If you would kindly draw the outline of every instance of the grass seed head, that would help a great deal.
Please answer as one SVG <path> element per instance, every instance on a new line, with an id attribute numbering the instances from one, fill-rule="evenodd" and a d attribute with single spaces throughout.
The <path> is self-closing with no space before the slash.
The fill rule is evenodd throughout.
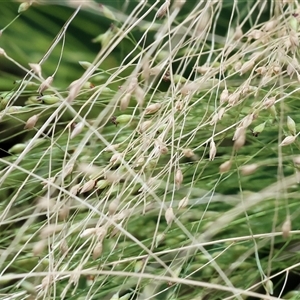
<path id="1" fill-rule="evenodd" d="M 38 89 L 38 93 L 41 94 L 46 90 L 49 89 L 52 84 L 53 80 L 53 77 L 51 76 L 50 75 L 47 79 L 42 82 Z"/>
<path id="2" fill-rule="evenodd" d="M 234 142 L 234 147 L 235 151 L 237 151 L 242 147 L 243 147 L 246 141 L 246 133 L 244 128 L 240 128 L 242 129 L 239 136 L 238 137 Z"/>
<path id="3" fill-rule="evenodd" d="M 150 114 L 154 114 L 156 112 L 161 108 L 161 104 L 159 103 L 156 103 L 152 104 L 147 107 L 146 108 L 144 112 L 146 115 Z"/>
<path id="4" fill-rule="evenodd" d="M 71 134 L 70 138 L 72 139 L 81 133 L 84 127 L 84 122 L 80 122 L 76 124 Z"/>
<path id="5" fill-rule="evenodd" d="M 42 253 L 46 248 L 47 244 L 47 240 L 43 239 L 39 241 L 34 244 L 32 251 L 34 256 L 40 256 Z"/>
<path id="6" fill-rule="evenodd" d="M 183 174 L 180 168 L 178 168 L 175 173 L 175 182 L 177 189 L 179 189 L 183 181 Z"/>
<path id="7" fill-rule="evenodd" d="M 121 162 L 123 155 L 120 153 L 114 153 L 110 159 L 110 163 L 114 165 Z"/>
<path id="8" fill-rule="evenodd" d="M 62 254 L 66 254 L 68 252 L 69 248 L 67 243 L 65 239 L 63 239 L 60 243 L 59 247 L 60 251 Z"/>
<path id="9" fill-rule="evenodd" d="M 283 224 L 281 229 L 282 231 L 283 238 L 288 238 L 290 236 L 291 226 L 291 222 L 290 217 L 289 218 L 288 216 Z"/>
<path id="10" fill-rule="evenodd" d="M 184 156 L 188 158 L 190 158 L 194 156 L 195 155 L 192 149 L 188 148 L 182 150 Z"/>
<path id="11" fill-rule="evenodd" d="M 178 209 L 185 208 L 188 204 L 189 199 L 187 196 L 185 197 L 179 201 L 178 205 Z"/>
<path id="12" fill-rule="evenodd" d="M 40 78 L 42 77 L 41 72 L 42 74 L 41 66 L 40 64 L 30 63 L 29 64 L 30 68 L 32 69 L 34 73 L 38 75 Z"/>
<path id="13" fill-rule="evenodd" d="M 241 76 L 251 70 L 252 71 L 254 67 L 254 63 L 255 64 L 254 60 L 250 60 L 250 61 L 245 62 L 241 67 L 239 71 L 240 71 L 240 76 Z"/>
<path id="14" fill-rule="evenodd" d="M 75 196 L 76 196 L 80 188 L 81 184 L 79 184 L 81 183 L 77 184 L 71 187 L 70 192 L 70 194 L 74 195 Z"/>
<path id="15" fill-rule="evenodd" d="M 88 192 L 94 188 L 96 183 L 97 182 L 93 179 L 91 179 L 85 183 L 82 187 L 80 191 L 80 195 L 81 194 Z"/>
<path id="16" fill-rule="evenodd" d="M 228 172 L 230 170 L 232 163 L 232 162 L 233 161 L 229 160 L 223 163 L 219 166 L 219 172 L 222 173 Z"/>
<path id="17" fill-rule="evenodd" d="M 240 40 L 243 36 L 243 32 L 240 25 L 239 27 L 238 25 L 238 28 L 237 26 L 233 35 L 233 39 L 237 41 L 238 40 Z"/>
<path id="18" fill-rule="evenodd" d="M 173 208 L 172 207 L 168 207 L 165 213 L 165 218 L 168 226 L 169 225 L 173 222 L 174 218 L 175 220 L 175 214 L 174 216 Z"/>
<path id="19" fill-rule="evenodd" d="M 103 244 L 102 242 L 98 242 L 94 248 L 93 251 L 92 256 L 94 260 L 95 260 L 101 256 L 103 249 Z"/>
<path id="20" fill-rule="evenodd" d="M 80 235 L 80 238 L 85 238 L 89 237 L 93 235 L 95 235 L 97 229 L 94 227 L 92 228 L 88 228 L 83 231 Z"/>
<path id="21" fill-rule="evenodd" d="M 123 111 L 127 109 L 130 102 L 131 96 L 133 94 L 129 93 L 127 93 L 121 98 L 120 105 L 120 110 Z"/>
<path id="22" fill-rule="evenodd" d="M 258 169 L 258 165 L 254 163 L 255 164 L 251 164 L 245 165 L 240 167 L 240 171 L 243 176 L 251 175 L 252 174 Z"/>
<path id="23" fill-rule="evenodd" d="M 296 135 L 296 124 L 294 120 L 289 116 L 287 118 L 287 126 L 289 130 L 289 131 L 292 135 Z"/>
<path id="24" fill-rule="evenodd" d="M 229 91 L 226 89 L 225 89 L 221 92 L 220 97 L 220 103 L 221 105 L 227 102 L 229 97 Z"/>
<path id="25" fill-rule="evenodd" d="M 118 197 L 116 198 L 112 201 L 110 203 L 108 208 L 109 214 L 110 215 L 114 215 L 116 213 L 119 206 L 119 203 L 120 201 Z"/>
<path id="26" fill-rule="evenodd" d="M 288 136 L 281 142 L 280 146 L 287 146 L 293 143 L 294 143 L 295 139 L 296 141 L 296 136 Z"/>
<path id="27" fill-rule="evenodd" d="M 39 116 L 38 115 L 34 115 L 32 116 L 27 120 L 25 125 L 24 128 L 25 129 L 30 129 L 34 128 L 39 118 Z"/>
<path id="28" fill-rule="evenodd" d="M 157 17 L 160 18 L 166 15 L 166 14 L 169 9 L 170 4 L 170 0 L 165 0 L 164 4 L 158 9 L 157 13 Z"/>
<path id="29" fill-rule="evenodd" d="M 209 161 L 213 161 L 216 155 L 217 151 L 217 150 L 214 140 L 211 140 L 210 145 L 209 157 Z"/>
<path id="30" fill-rule="evenodd" d="M 264 107 L 267 109 L 274 105 L 276 100 L 276 97 L 271 97 L 264 100 Z"/>

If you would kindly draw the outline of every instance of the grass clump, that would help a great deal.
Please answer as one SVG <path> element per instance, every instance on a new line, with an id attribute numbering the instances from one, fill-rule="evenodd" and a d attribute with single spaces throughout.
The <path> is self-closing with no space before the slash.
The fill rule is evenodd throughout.
<path id="1" fill-rule="evenodd" d="M 297 299 L 299 293 L 297 284 L 299 267 L 298 248 L 299 136 L 299 90 L 298 36 L 299 10 L 297 1 L 198 1 L 175 1 L 140 1 L 101 3 L 90 1 L 66 1 L 59 7 L 54 3 L 40 1 L 4 4 L 0 48 L 3 84 L 1 97 L 0 220 L 0 299 Z"/>

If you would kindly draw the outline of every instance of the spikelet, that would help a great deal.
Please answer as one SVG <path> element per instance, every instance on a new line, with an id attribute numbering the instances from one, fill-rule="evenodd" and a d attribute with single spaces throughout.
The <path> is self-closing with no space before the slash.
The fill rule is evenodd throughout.
<path id="1" fill-rule="evenodd" d="M 175 220 L 175 214 L 174 216 L 173 208 L 172 207 L 168 207 L 165 213 L 165 218 L 168 226 L 169 225 L 173 222 L 174 218 Z"/>
<path id="2" fill-rule="evenodd" d="M 175 182 L 177 189 L 179 189 L 182 183 L 183 179 L 183 174 L 180 168 L 178 168 L 175 173 Z"/>
<path id="3" fill-rule="evenodd" d="M 225 162 L 219 166 L 219 172 L 222 173 L 228 172 L 230 170 L 232 163 L 232 162 L 233 161 L 229 160 Z"/>
<path id="4" fill-rule="evenodd" d="M 213 161 L 216 155 L 217 150 L 214 140 L 211 140 L 210 144 L 209 159 L 211 161 Z"/>
<path id="5" fill-rule="evenodd" d="M 32 116 L 27 120 L 25 125 L 24 128 L 25 129 L 30 129 L 34 128 L 34 127 L 36 124 L 39 118 L 39 116 L 38 115 L 34 115 Z"/>

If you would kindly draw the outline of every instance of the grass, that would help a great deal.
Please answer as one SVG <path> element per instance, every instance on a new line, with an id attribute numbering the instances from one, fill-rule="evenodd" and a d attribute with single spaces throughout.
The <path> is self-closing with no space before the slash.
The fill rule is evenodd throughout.
<path id="1" fill-rule="evenodd" d="M 47 1 L 43 4 L 37 2 L 18 14 L 19 3 L 4 2 L 1 20 L 2 34 L 0 38 L 1 87 L 0 227 L 0 299 L 7 299 L 240 299 L 298 299 L 299 261 L 299 155 L 299 117 L 298 8 L 296 2 L 232 1 L 188 2 L 182 1 L 139 1 L 103 3 L 65 1 L 61 7 Z"/>

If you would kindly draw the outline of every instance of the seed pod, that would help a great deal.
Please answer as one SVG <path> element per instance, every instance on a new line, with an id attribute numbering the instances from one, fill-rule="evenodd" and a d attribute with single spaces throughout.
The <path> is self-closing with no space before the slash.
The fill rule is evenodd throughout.
<path id="1" fill-rule="evenodd" d="M 103 241 L 107 233 L 107 228 L 102 226 L 102 227 L 97 228 L 96 230 L 96 234 L 98 238 L 98 241 Z"/>
<path id="2" fill-rule="evenodd" d="M 275 27 L 276 29 L 276 26 L 278 22 L 275 18 L 274 20 L 270 20 L 267 22 L 266 23 L 264 26 L 264 30 L 267 32 L 272 31 Z"/>
<path id="3" fill-rule="evenodd" d="M 152 104 L 147 107 L 146 108 L 144 112 L 146 115 L 150 114 L 154 114 L 156 112 L 161 108 L 161 104 L 159 103 L 156 103 Z"/>
<path id="4" fill-rule="evenodd" d="M 175 182 L 177 189 L 179 189 L 181 185 L 183 180 L 183 176 L 182 172 L 180 168 L 179 167 L 176 171 L 175 176 Z"/>
<path id="5" fill-rule="evenodd" d="M 59 219 L 60 220 L 62 221 L 67 219 L 69 215 L 70 209 L 69 205 L 64 205 L 59 209 L 58 213 Z"/>
<path id="6" fill-rule="evenodd" d="M 38 75 L 40 77 L 42 77 L 41 72 L 41 66 L 40 64 L 30 63 L 29 64 L 30 68 L 32 69 L 34 73 Z"/>
<path id="7" fill-rule="evenodd" d="M 274 97 L 269 98 L 265 99 L 264 104 L 265 108 L 267 109 L 274 105 L 276 100 L 276 98 Z"/>
<path id="8" fill-rule="evenodd" d="M 269 278 L 265 283 L 265 288 L 267 293 L 271 295 L 273 295 L 273 283 Z"/>
<path id="9" fill-rule="evenodd" d="M 60 102 L 60 100 L 57 96 L 51 95 L 45 95 L 41 97 L 39 97 L 39 100 L 43 103 L 48 105 L 55 104 L 59 102 Z"/>
<path id="10" fill-rule="evenodd" d="M 170 4 L 170 0 L 165 0 L 165 3 L 161 6 L 157 12 L 157 17 L 160 18 L 164 16 L 165 16 L 165 15 L 167 12 L 169 8 Z"/>
<path id="11" fill-rule="evenodd" d="M 80 188 L 80 184 L 77 184 L 73 186 L 72 187 L 70 190 L 70 194 L 75 195 L 76 196 Z"/>
<path id="12" fill-rule="evenodd" d="M 143 121 L 145 122 L 141 123 L 139 130 L 141 133 L 145 132 L 146 130 L 150 128 L 152 124 L 152 120 L 146 120 L 148 121 Z"/>
<path id="13" fill-rule="evenodd" d="M 165 213 L 165 218 L 168 226 L 169 225 L 173 222 L 174 218 L 175 220 L 175 214 L 174 216 L 173 208 L 172 207 L 168 207 Z"/>
<path id="14" fill-rule="evenodd" d="M 143 89 L 138 85 L 135 89 L 134 91 L 134 95 L 139 106 L 142 107 L 144 103 L 145 95 L 145 93 Z"/>
<path id="15" fill-rule="evenodd" d="M 233 137 L 232 140 L 235 141 L 244 133 L 245 129 L 244 127 L 237 127 L 236 129 Z"/>
<path id="16" fill-rule="evenodd" d="M 72 139 L 81 133 L 84 127 L 84 122 L 80 122 L 76 124 L 71 134 L 70 138 Z"/>
<path id="17" fill-rule="evenodd" d="M 193 149 L 187 148 L 182 150 L 184 156 L 188 158 L 190 158 L 194 156 L 195 155 L 193 151 L 191 150 Z"/>
<path id="18" fill-rule="evenodd" d="M 296 136 L 287 136 L 281 143 L 279 146 L 286 146 L 291 144 L 296 140 Z"/>
<path id="19" fill-rule="evenodd" d="M 34 256 L 40 256 L 41 254 L 45 249 L 47 245 L 47 240 L 43 240 L 45 239 L 41 240 L 35 243 L 32 250 Z"/>
<path id="20" fill-rule="evenodd" d="M 284 223 L 283 224 L 281 230 L 282 228 L 282 232 L 283 238 L 288 238 L 290 236 L 291 226 L 291 221 L 289 216 L 288 215 Z"/>
<path id="21" fill-rule="evenodd" d="M 117 153 L 113 154 L 110 160 L 110 163 L 114 165 L 115 164 L 120 163 L 122 159 L 122 154 L 120 153 Z"/>
<path id="22" fill-rule="evenodd" d="M 229 93 L 227 89 L 225 89 L 221 92 L 220 97 L 220 103 L 221 105 L 227 102 L 229 97 Z"/>
<path id="23" fill-rule="evenodd" d="M 92 227 L 94 228 L 89 228 L 84 230 L 80 235 L 80 238 L 84 238 L 89 237 L 92 235 L 94 235 L 96 232 L 96 228 Z"/>
<path id="24" fill-rule="evenodd" d="M 189 199 L 187 196 L 185 197 L 179 201 L 178 205 L 178 209 L 185 208 L 188 204 Z"/>
<path id="25" fill-rule="evenodd" d="M 103 247 L 102 242 L 98 242 L 94 248 L 93 250 L 93 254 L 92 255 L 94 260 L 95 260 L 101 256 L 103 249 Z"/>
<path id="26" fill-rule="evenodd" d="M 218 112 L 217 117 L 218 115 L 218 120 L 221 120 L 225 112 L 225 107 L 221 107 L 219 111 Z"/>
<path id="27" fill-rule="evenodd" d="M 102 190 L 103 189 L 107 187 L 108 185 L 109 187 L 110 182 L 107 180 L 98 180 L 96 185 L 98 189 Z"/>
<path id="28" fill-rule="evenodd" d="M 40 95 L 41 94 L 50 87 L 53 81 L 53 77 L 51 76 L 50 75 L 47 79 L 42 82 L 37 91 Z"/>
<path id="29" fill-rule="evenodd" d="M 0 55 L 6 56 L 6 52 L 5 51 L 3 48 L 0 48 Z"/>
<path id="30" fill-rule="evenodd" d="M 34 127 L 36 124 L 38 120 L 39 116 L 38 115 L 34 115 L 30 117 L 27 121 L 24 127 L 24 129 L 30 129 L 34 128 Z"/>
<path id="31" fill-rule="evenodd" d="M 257 164 L 248 164 L 250 165 L 245 165 L 241 167 L 240 166 L 240 171 L 243 176 L 251 175 L 252 174 L 257 170 L 258 166 Z"/>
<path id="32" fill-rule="evenodd" d="M 7 151 L 10 153 L 15 154 L 19 154 L 26 148 L 26 144 L 18 143 L 20 144 L 16 144 Z"/>
<path id="33" fill-rule="evenodd" d="M 80 195 L 81 194 L 88 192 L 94 188 L 96 183 L 97 182 L 93 179 L 91 179 L 85 183 L 82 187 L 80 191 Z"/>
<path id="34" fill-rule="evenodd" d="M 289 116 L 287 118 L 287 126 L 289 130 L 292 135 L 296 135 L 296 124 L 294 120 Z"/>
<path id="35" fill-rule="evenodd" d="M 236 92 L 234 94 L 233 92 L 230 96 L 229 94 L 228 100 L 228 104 L 231 106 L 234 106 L 239 101 L 240 97 L 240 93 Z"/>
<path id="36" fill-rule="evenodd" d="M 253 69 L 255 61 L 254 63 L 254 60 L 251 60 L 246 62 L 241 66 L 240 71 L 240 76 Z"/>
<path id="37" fill-rule="evenodd" d="M 241 127 L 248 128 L 251 123 L 252 123 L 254 118 L 254 114 L 253 113 L 248 115 L 242 120 L 241 125 Z"/>
<path id="38" fill-rule="evenodd" d="M 124 114 L 119 116 L 116 118 L 116 123 L 119 124 L 128 124 L 132 119 L 133 118 L 132 115 L 128 115 Z"/>
<path id="39" fill-rule="evenodd" d="M 234 147 L 235 151 L 237 151 L 242 147 L 244 146 L 246 139 L 246 135 L 245 130 L 243 127 L 242 129 L 239 136 L 238 137 L 234 142 Z"/>
<path id="40" fill-rule="evenodd" d="M 267 68 L 265 67 L 259 67 L 255 69 L 255 72 L 261 75 L 265 75 L 267 72 Z"/>
<path id="41" fill-rule="evenodd" d="M 121 98 L 120 105 L 120 110 L 123 111 L 127 109 L 130 102 L 131 97 L 131 93 L 127 93 L 124 95 L 125 96 Z"/>
<path id="42" fill-rule="evenodd" d="M 217 150 L 214 140 L 211 140 L 210 144 L 209 159 L 211 161 L 213 161 L 216 155 Z"/>
<path id="43" fill-rule="evenodd" d="M 263 37 L 265 33 L 263 31 L 255 29 L 256 30 L 252 30 L 248 36 L 249 39 L 253 39 L 257 40 Z"/>
<path id="44" fill-rule="evenodd" d="M 239 26 L 237 27 L 236 27 L 233 37 L 234 40 L 238 40 L 242 38 L 243 34 L 243 32 L 240 26 Z"/>
<path id="45" fill-rule="evenodd" d="M 120 144 L 111 144 L 109 145 L 103 149 L 103 151 L 112 152 L 119 148 Z"/>
<path id="46" fill-rule="evenodd" d="M 225 162 L 219 166 L 219 172 L 222 173 L 228 172 L 230 170 L 232 163 L 232 162 L 233 161 L 229 160 Z"/>
<path id="47" fill-rule="evenodd" d="M 161 233 L 157 235 L 155 241 L 155 247 L 157 248 L 161 242 L 165 239 L 165 234 L 163 233 Z"/>
<path id="48" fill-rule="evenodd" d="M 18 12 L 19 14 L 27 10 L 31 5 L 31 1 L 28 1 L 21 3 L 18 8 Z"/>
<path id="49" fill-rule="evenodd" d="M 81 61 L 77 62 L 79 63 L 81 67 L 82 67 L 86 70 L 91 67 L 93 66 L 93 64 L 89 62 L 85 61 Z"/>

